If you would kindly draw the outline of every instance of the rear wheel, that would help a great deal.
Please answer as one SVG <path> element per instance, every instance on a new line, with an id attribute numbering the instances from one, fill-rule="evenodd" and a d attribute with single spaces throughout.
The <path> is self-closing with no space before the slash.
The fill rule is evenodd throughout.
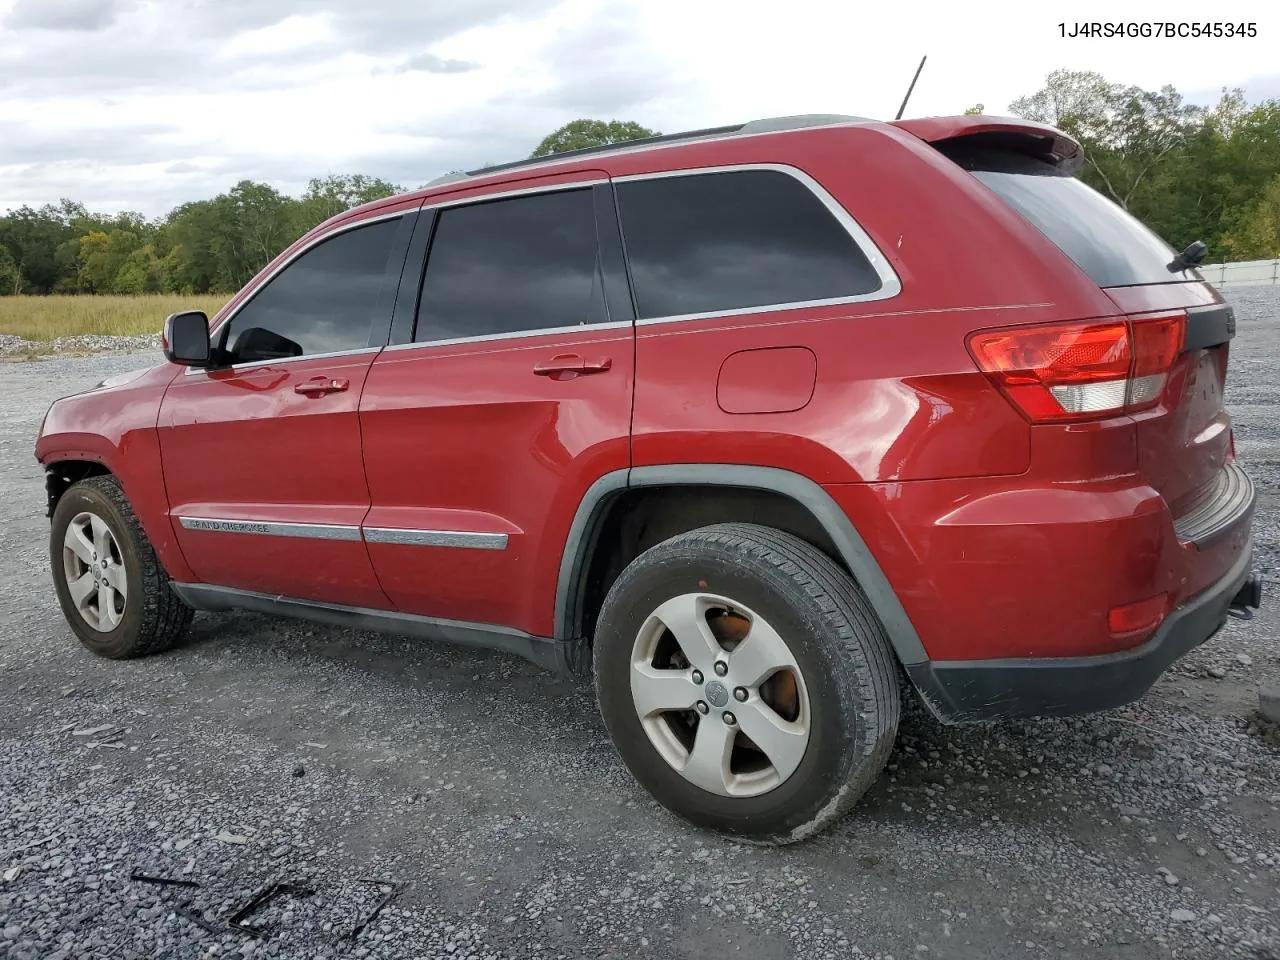
<path id="1" fill-rule="evenodd" d="M 595 638 L 595 686 L 605 723 L 626 765 L 661 804 L 697 824 L 755 840 L 783 843 L 802 839 L 826 827 L 846 812 L 879 776 L 895 738 L 900 708 L 897 668 L 884 631 L 856 583 L 825 554 L 796 536 L 751 524 L 721 524 L 676 536 L 641 555 L 618 577 L 603 605 Z"/>
<path id="2" fill-rule="evenodd" d="M 57 595 L 67 621 L 82 643 L 99 656 L 119 659 L 143 656 L 169 649 L 183 637 L 191 621 L 193 613 L 170 588 L 168 579 L 131 507 L 114 478 L 100 475 L 74 484 L 62 496 L 54 511 L 51 529 L 51 564 Z"/>

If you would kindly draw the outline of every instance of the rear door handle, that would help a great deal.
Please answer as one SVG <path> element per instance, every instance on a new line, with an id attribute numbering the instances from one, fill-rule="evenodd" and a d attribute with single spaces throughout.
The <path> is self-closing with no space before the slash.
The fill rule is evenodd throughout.
<path id="1" fill-rule="evenodd" d="M 606 372 L 611 369 L 612 361 L 610 357 L 595 358 L 587 360 L 577 354 L 562 354 L 549 360 L 536 362 L 533 369 L 535 375 L 551 377 L 555 379 L 570 379 L 575 376 Z"/>
<path id="2" fill-rule="evenodd" d="M 321 396 L 332 393 L 346 391 L 349 387 L 349 380 L 344 378 L 340 379 L 323 377 L 319 377 L 294 385 L 294 392 L 300 394 L 308 396 Z"/>

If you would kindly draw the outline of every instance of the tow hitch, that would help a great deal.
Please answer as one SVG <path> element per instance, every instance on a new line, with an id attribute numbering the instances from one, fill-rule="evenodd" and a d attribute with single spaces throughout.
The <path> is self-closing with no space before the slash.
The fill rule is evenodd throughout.
<path id="1" fill-rule="evenodd" d="M 1262 583 L 1260 577 L 1255 573 L 1251 573 L 1248 578 L 1242 585 L 1230 603 L 1228 612 L 1231 616 L 1244 620 L 1252 619 L 1253 611 L 1260 607 L 1262 591 Z"/>

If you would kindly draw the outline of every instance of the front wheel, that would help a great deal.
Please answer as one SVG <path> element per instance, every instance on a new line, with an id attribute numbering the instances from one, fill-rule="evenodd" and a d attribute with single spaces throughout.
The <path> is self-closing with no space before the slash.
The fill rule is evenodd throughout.
<path id="1" fill-rule="evenodd" d="M 192 619 L 192 610 L 170 589 L 169 582 L 126 497 L 113 477 L 97 476 L 73 484 L 61 497 L 53 513 L 50 546 L 52 571 L 57 595 L 67 621 L 81 642 L 97 655 L 115 659 L 139 657 L 166 650 L 182 639 Z"/>
<path id="2" fill-rule="evenodd" d="M 896 736 L 900 705 L 897 665 L 882 626 L 856 583 L 820 550 L 792 535 L 766 527 L 734 523 L 705 527 L 674 537 L 645 552 L 624 570 L 607 595 L 597 626 L 594 655 L 596 691 L 606 726 L 627 767 L 661 804 L 698 825 L 759 841 L 785 843 L 804 839 L 839 819 L 879 777 Z"/>

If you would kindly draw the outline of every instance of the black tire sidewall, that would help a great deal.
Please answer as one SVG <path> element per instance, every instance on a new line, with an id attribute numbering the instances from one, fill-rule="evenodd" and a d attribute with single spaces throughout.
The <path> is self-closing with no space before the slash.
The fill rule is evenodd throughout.
<path id="1" fill-rule="evenodd" d="M 67 622 L 83 644 L 98 655 L 113 659 L 129 656 L 141 631 L 145 608 L 141 559 L 133 525 L 110 499 L 89 484 L 76 484 L 66 491 L 59 501 L 52 517 L 50 547 L 50 557 L 56 592 Z M 117 627 L 108 632 L 97 631 L 85 621 L 72 600 L 63 567 L 63 543 L 66 531 L 73 519 L 82 512 L 94 513 L 107 523 L 118 545 L 125 572 L 127 588 L 123 615 Z"/>
<path id="2" fill-rule="evenodd" d="M 622 758 L 637 780 L 663 805 L 694 823 L 741 836 L 764 837 L 786 834 L 814 821 L 848 780 L 848 767 L 860 754 L 857 742 L 865 737 L 849 685 L 851 674 L 847 665 L 832 660 L 838 645 L 823 640 L 830 628 L 810 598 L 794 588 L 789 594 L 786 581 L 745 557 L 714 554 L 669 543 L 660 545 L 621 575 L 606 600 L 597 629 L 594 652 L 597 696 L 605 723 Z M 630 689 L 630 663 L 634 641 L 645 620 L 667 599 L 686 593 L 709 593 L 738 601 L 766 620 L 786 640 L 801 670 L 809 698 L 810 738 L 803 760 L 790 777 L 773 790 L 755 797 L 723 797 L 700 789 L 671 767 L 653 747 L 635 710 Z"/>

